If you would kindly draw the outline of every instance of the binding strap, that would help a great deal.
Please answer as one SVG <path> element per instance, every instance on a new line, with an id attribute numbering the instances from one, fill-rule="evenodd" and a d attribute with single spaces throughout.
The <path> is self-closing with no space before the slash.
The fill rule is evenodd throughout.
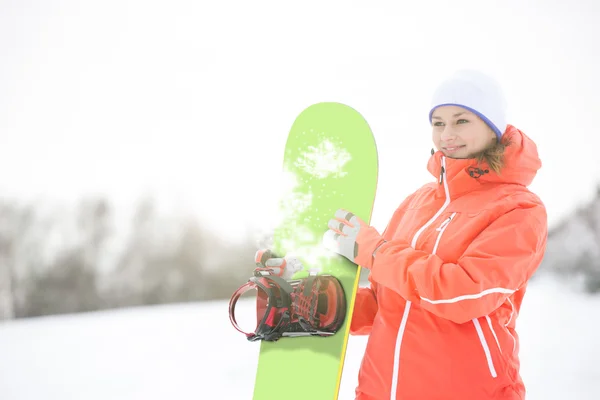
<path id="1" fill-rule="evenodd" d="M 293 290 L 292 286 L 284 280 L 275 276 L 262 276 L 258 274 L 258 276 L 251 277 L 248 282 L 239 288 L 233 295 L 229 304 L 229 312 L 230 320 L 235 329 L 244 334 L 249 341 L 264 340 L 277 340 L 282 334 L 291 321 L 291 294 Z M 239 326 L 235 318 L 235 306 L 241 295 L 252 289 L 258 290 L 257 305 L 257 325 L 254 332 L 244 332 Z"/>

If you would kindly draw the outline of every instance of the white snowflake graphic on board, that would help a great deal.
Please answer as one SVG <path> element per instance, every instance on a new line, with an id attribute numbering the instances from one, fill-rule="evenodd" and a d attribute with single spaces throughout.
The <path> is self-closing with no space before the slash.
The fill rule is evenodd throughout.
<path id="1" fill-rule="evenodd" d="M 342 177 L 347 174 L 343 169 L 345 165 L 351 158 L 350 154 L 344 149 L 337 146 L 329 140 L 325 139 L 317 146 L 309 146 L 307 151 L 302 154 L 295 162 L 295 166 L 314 177 L 321 179 L 331 176 Z"/>

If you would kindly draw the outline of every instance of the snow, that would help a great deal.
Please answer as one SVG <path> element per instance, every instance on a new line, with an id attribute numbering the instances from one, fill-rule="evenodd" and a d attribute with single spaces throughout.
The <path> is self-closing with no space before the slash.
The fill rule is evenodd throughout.
<path id="1" fill-rule="evenodd" d="M 324 247 L 318 245 L 322 239 L 321 234 L 316 235 L 309 225 L 314 225 L 310 215 L 304 213 L 311 208 L 315 197 L 311 185 L 321 185 L 325 186 L 326 182 L 317 181 L 331 177 L 342 177 L 346 175 L 345 167 L 352 157 L 346 148 L 326 137 L 326 132 L 314 132 L 311 128 L 310 132 L 310 141 L 319 140 L 316 146 L 306 144 L 307 150 L 302 152 L 297 152 L 296 158 L 291 158 L 284 168 L 280 184 L 281 191 L 275 218 L 271 223 L 270 230 L 286 227 L 285 239 L 281 240 L 281 247 L 287 249 L 288 255 L 305 259 L 311 265 L 320 265 L 329 259 L 333 254 Z M 309 175 L 316 180 L 306 180 L 305 175 Z M 316 222 L 326 222 L 317 217 Z M 306 136 L 307 132 L 303 131 L 301 135 Z M 258 235 L 265 231 L 257 230 Z M 335 190 L 331 193 L 336 194 Z"/>
<path id="2" fill-rule="evenodd" d="M 336 177 L 343 177 L 348 173 L 343 170 L 345 164 L 351 160 L 351 155 L 346 149 L 338 146 L 328 139 L 323 139 L 318 146 L 309 146 L 307 151 L 299 156 L 298 160 L 293 165 L 306 173 L 307 173 L 319 179 L 323 179 L 332 175 Z"/>
<path id="3" fill-rule="evenodd" d="M 0 325 L 0 396 L 1 400 L 74 399 L 150 400 L 167 398 L 188 399 L 251 399 L 259 344 L 249 342 L 230 325 L 226 301 L 155 306 L 64 316 L 55 316 L 6 322 Z M 566 290 L 560 282 L 548 277 L 540 277 L 530 284 L 517 325 L 521 340 L 522 375 L 528 388 L 528 400 L 578 399 L 584 400 L 600 399 L 600 346 L 597 339 L 600 315 L 600 298 Z M 367 337 L 351 337 L 349 343 L 339 399 L 352 399 L 357 373 Z M 239 303 L 239 313 L 251 313 L 251 303 Z M 285 370 L 293 374 L 293 364 Z"/>

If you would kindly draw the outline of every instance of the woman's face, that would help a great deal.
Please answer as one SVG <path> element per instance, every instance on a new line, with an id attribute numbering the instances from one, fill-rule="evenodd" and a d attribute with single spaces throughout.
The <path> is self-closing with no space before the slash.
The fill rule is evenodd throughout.
<path id="1" fill-rule="evenodd" d="M 452 158 L 471 158 L 476 154 L 491 146 L 495 142 L 496 136 L 492 129 L 480 118 L 466 109 L 458 106 L 441 106 L 436 109 L 432 116 L 432 136 L 434 144 L 438 150 L 442 151 L 445 156 Z"/>

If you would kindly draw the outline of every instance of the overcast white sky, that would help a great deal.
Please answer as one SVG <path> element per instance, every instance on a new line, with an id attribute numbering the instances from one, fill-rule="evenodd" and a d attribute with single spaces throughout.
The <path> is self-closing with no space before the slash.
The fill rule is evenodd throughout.
<path id="1" fill-rule="evenodd" d="M 114 0 L 98 2 L 0 0 L 0 197 L 70 201 L 90 193 L 105 193 L 123 208 L 147 192 L 158 194 L 165 207 L 191 207 L 224 233 L 238 221 L 261 227 L 275 201 L 270 192 L 279 178 L 286 135 L 297 114 L 308 105 L 322 101 L 340 101 L 361 111 L 374 131 L 380 156 L 379 184 L 372 224 L 382 230 L 400 200 L 431 178 L 425 168 L 431 145 L 427 116 L 430 96 L 438 80 L 460 67 L 481 68 L 496 75 L 504 84 L 510 104 L 510 121 L 537 141 L 544 165 L 532 187 L 546 203 L 551 223 L 591 196 L 600 180 L 599 135 L 596 116 L 600 108 L 599 1 L 501 1 L 498 9 L 479 1 L 299 1 L 168 1 Z"/>

